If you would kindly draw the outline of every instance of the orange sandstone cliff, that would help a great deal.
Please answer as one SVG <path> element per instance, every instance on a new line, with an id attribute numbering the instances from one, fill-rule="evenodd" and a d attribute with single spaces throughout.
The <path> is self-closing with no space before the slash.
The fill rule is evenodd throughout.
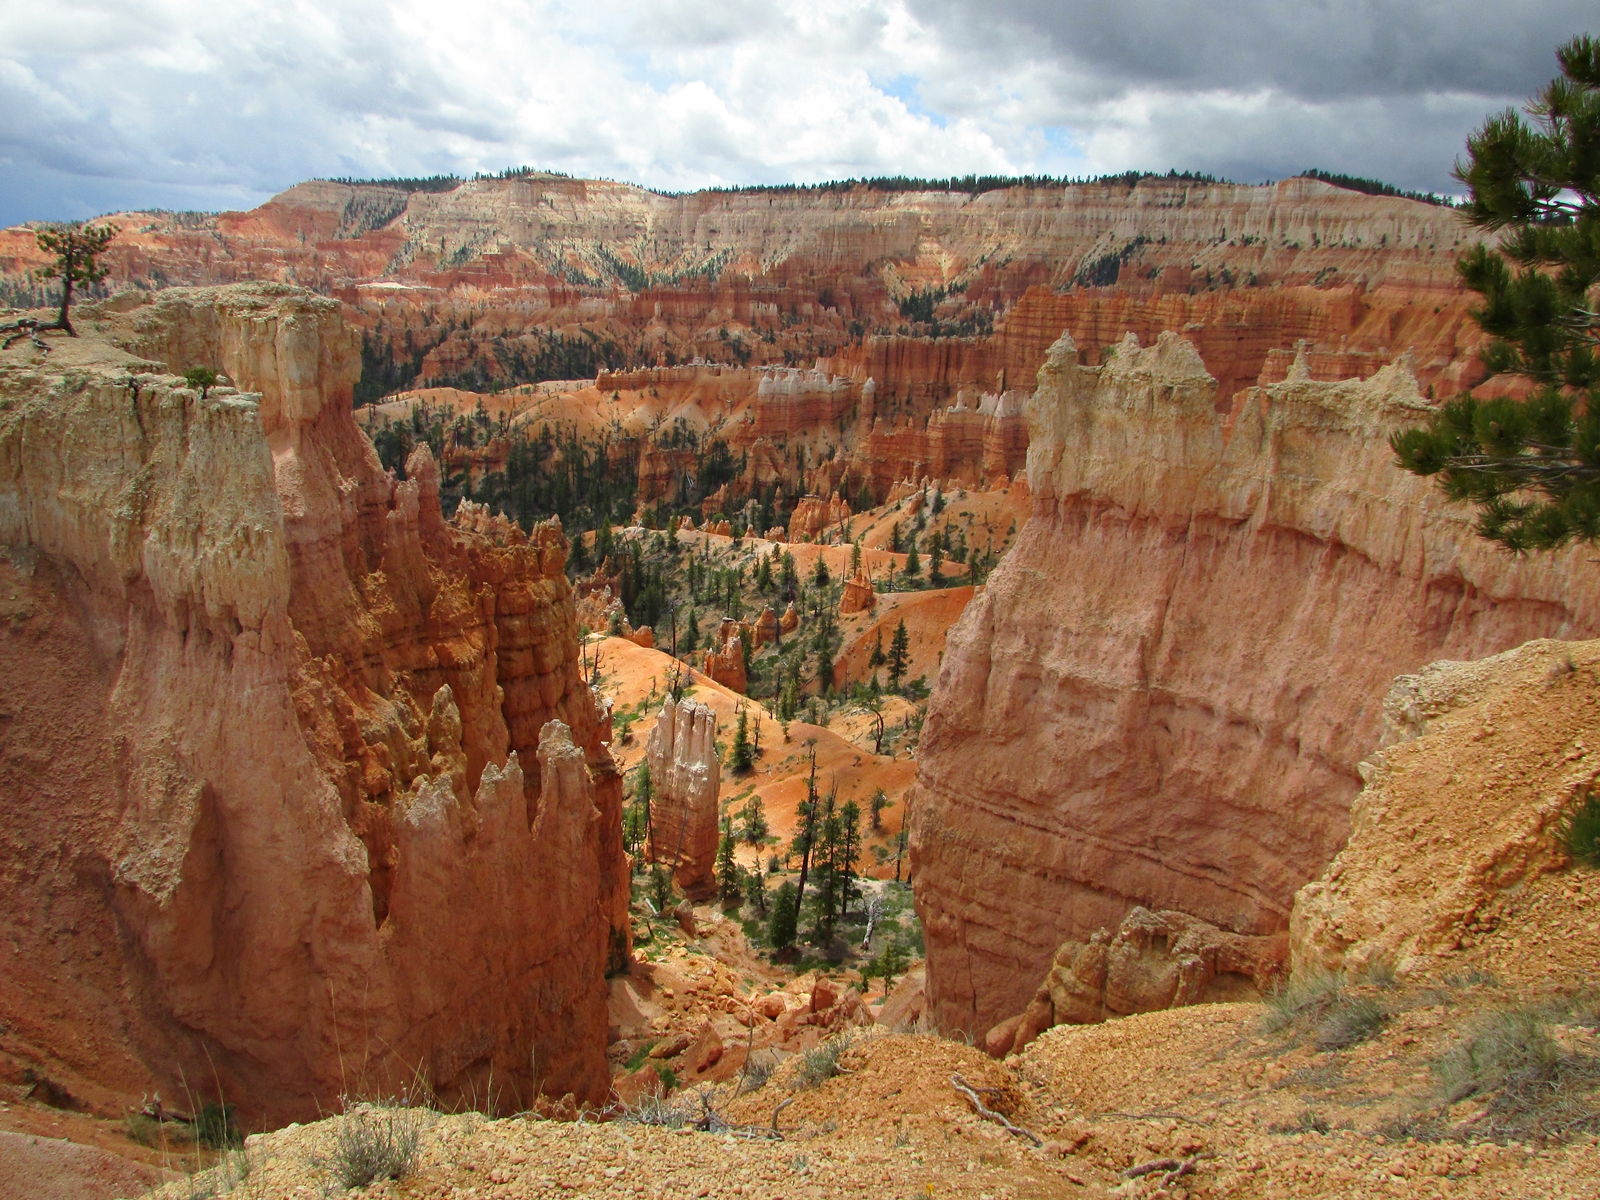
<path id="1" fill-rule="evenodd" d="M 911 855 L 927 942 L 929 1001 L 940 1025 L 980 1033 L 1027 1007 L 1057 948 L 1117 928 L 1135 907 L 1194 916 L 1229 934 L 1283 936 L 1297 888 L 1318 877 L 1347 839 L 1360 762 L 1377 742 L 1388 681 L 1435 658 L 1480 658 L 1539 636 L 1592 637 L 1600 627 L 1600 574 L 1581 550 L 1519 562 L 1474 537 L 1468 512 L 1441 503 L 1428 483 L 1395 469 L 1385 436 L 1427 410 L 1408 367 L 1398 363 L 1365 380 L 1314 383 L 1302 358 L 1280 383 L 1246 390 L 1219 413 L 1214 382 L 1188 341 L 1166 333 L 1150 348 L 1127 338 L 1101 367 L 1082 365 L 1070 336 L 1052 346 L 1028 406 L 1031 513 L 1013 549 L 952 630 L 927 717 L 911 818 Z"/>
<path id="2" fill-rule="evenodd" d="M 628 956 L 620 781 L 602 742 L 602 711 L 578 673 L 575 620 L 558 525 L 527 534 L 468 505 L 448 524 L 440 515 L 436 471 L 423 450 L 402 484 L 386 473 L 350 415 L 360 344 L 331 301 L 272 284 L 170 292 L 129 312 L 85 312 L 88 337 L 57 341 L 48 359 L 22 345 L 0 355 L 0 587 L 4 602 L 0 792 L 4 799 L 7 969 L 0 972 L 5 1071 L 48 1077 L 87 1104 L 110 1108 L 141 1092 L 221 1094 L 252 1121 L 305 1117 L 348 1096 L 427 1086 L 442 1097 L 476 1096 L 525 1105 L 540 1091 L 599 1100 L 607 1092 L 605 974 Z M 209 364 L 236 383 L 201 396 L 168 372 Z"/>

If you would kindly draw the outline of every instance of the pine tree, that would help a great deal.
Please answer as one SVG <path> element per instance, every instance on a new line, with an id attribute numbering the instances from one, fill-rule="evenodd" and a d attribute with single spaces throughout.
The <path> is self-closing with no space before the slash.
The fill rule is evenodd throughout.
<path id="1" fill-rule="evenodd" d="M 921 564 L 914 540 L 908 549 L 904 570 L 905 577 L 909 580 L 914 580 L 920 575 Z"/>
<path id="2" fill-rule="evenodd" d="M 909 665 L 909 636 L 903 618 L 898 623 L 892 638 L 887 660 L 889 686 L 891 690 L 898 690 Z"/>
<path id="3" fill-rule="evenodd" d="M 851 900 L 859 891 L 855 878 L 861 850 L 860 820 L 860 807 L 851 799 L 841 807 L 839 813 L 840 832 L 837 862 L 840 879 L 840 919 L 847 917 Z"/>
<path id="4" fill-rule="evenodd" d="M 763 594 L 772 591 L 772 574 L 770 557 L 764 555 L 759 558 L 755 583 L 756 589 Z"/>
<path id="5" fill-rule="evenodd" d="M 774 950 L 783 951 L 793 946 L 797 934 L 798 918 L 798 907 L 797 892 L 793 883 L 786 882 L 778 888 L 773 904 L 769 930 L 769 941 Z"/>
<path id="6" fill-rule="evenodd" d="M 646 834 L 645 812 L 643 807 L 637 804 L 628 805 L 624 816 L 623 831 L 625 849 L 629 855 L 632 869 L 635 873 L 641 868 Z"/>
<path id="7" fill-rule="evenodd" d="M 764 816 L 764 803 L 759 795 L 754 795 L 747 802 L 741 814 L 743 825 L 742 836 L 746 843 L 752 846 L 758 846 L 764 843 L 769 833 L 769 827 Z"/>
<path id="8" fill-rule="evenodd" d="M 742 898 L 744 890 L 743 872 L 735 857 L 736 840 L 733 833 L 731 818 L 723 818 L 716 868 L 720 896 L 724 905 L 734 904 Z"/>
<path id="9" fill-rule="evenodd" d="M 654 844 L 651 801 L 653 797 L 653 790 L 648 761 L 646 760 L 640 763 L 635 779 L 634 790 L 635 805 L 641 810 L 646 839 L 652 848 Z"/>
<path id="10" fill-rule="evenodd" d="M 905 951 L 897 939 L 892 939 L 884 947 L 874 962 L 874 974 L 884 980 L 884 988 L 886 996 L 892 986 L 894 978 L 905 969 Z"/>
<path id="11" fill-rule="evenodd" d="M 586 539 L 583 531 L 579 529 L 574 534 L 570 542 L 569 573 L 575 578 L 583 573 L 588 565 Z"/>
<path id="12" fill-rule="evenodd" d="M 670 909 L 673 892 L 673 884 L 671 872 L 659 864 L 652 867 L 650 883 L 650 897 L 658 914 L 664 914 Z"/>
<path id="13" fill-rule="evenodd" d="M 679 641 L 680 651 L 684 653 L 692 652 L 699 647 L 699 630 L 696 610 L 692 606 L 689 610 L 685 629 Z"/>
<path id="14" fill-rule="evenodd" d="M 899 522 L 895 522 L 891 527 L 890 540 L 890 551 L 893 553 L 901 553 L 901 532 Z"/>
<path id="15" fill-rule="evenodd" d="M 1600 270 L 1600 39 L 1576 36 L 1556 52 L 1563 76 L 1550 82 L 1527 107 L 1531 125 L 1510 109 L 1492 118 L 1467 142 L 1468 162 L 1455 170 L 1471 196 L 1461 212 L 1470 224 L 1503 234 L 1496 250 L 1479 243 L 1462 257 L 1457 268 L 1465 285 L 1485 298 L 1473 316 L 1490 339 L 1481 356 L 1490 373 L 1522 376 L 1535 386 L 1526 399 L 1460 397 L 1444 404 L 1425 426 L 1397 433 L 1390 439 L 1400 466 L 1418 475 L 1435 476 L 1448 499 L 1476 505 L 1478 534 L 1518 554 L 1600 539 L 1600 309 L 1592 297 Z"/>
<path id="16" fill-rule="evenodd" d="M 820 804 L 822 812 L 817 824 L 817 844 L 815 848 L 817 886 L 814 907 L 816 922 L 812 939 L 824 947 L 832 941 L 839 913 L 840 891 L 840 854 L 843 837 L 842 824 L 836 804 L 836 793 L 831 792 Z"/>
<path id="17" fill-rule="evenodd" d="M 761 870 L 757 869 L 747 873 L 745 878 L 746 898 L 761 916 L 766 916 L 768 912 L 767 891 L 765 878 Z"/>
<path id="18" fill-rule="evenodd" d="M 794 840 L 792 852 L 800 857 L 800 866 L 795 900 L 797 921 L 800 904 L 803 900 L 820 817 L 818 793 L 816 787 L 816 762 L 815 739 L 807 739 L 810 756 L 810 769 L 807 785 L 807 798 L 802 803 L 797 813 L 800 823 Z"/>
<path id="19" fill-rule="evenodd" d="M 749 737 L 747 709 L 742 704 L 739 708 L 734 737 L 729 754 L 729 767 L 736 775 L 750 771 L 754 764 L 754 756 Z"/>
<path id="20" fill-rule="evenodd" d="M 40 329 L 58 329 L 73 337 L 77 336 L 70 322 L 69 310 L 72 300 L 74 283 L 89 286 L 104 281 L 110 270 L 97 261 L 120 230 L 116 225 L 55 225 L 38 230 L 35 236 L 38 248 L 55 258 L 50 266 L 38 269 L 40 279 L 61 279 L 61 298 L 57 321 Z"/>
<path id="21" fill-rule="evenodd" d="M 850 577 L 854 578 L 860 574 L 862 563 L 862 543 L 858 540 L 852 543 L 850 563 Z"/>
<path id="22" fill-rule="evenodd" d="M 869 656 L 868 664 L 869 668 L 876 668 L 885 664 L 887 660 L 883 648 L 880 627 L 875 633 L 875 641 L 873 649 Z"/>
<path id="23" fill-rule="evenodd" d="M 938 582 L 942 576 L 943 547 L 942 537 L 939 531 L 935 530 L 930 536 L 929 565 L 929 577 L 931 581 Z"/>

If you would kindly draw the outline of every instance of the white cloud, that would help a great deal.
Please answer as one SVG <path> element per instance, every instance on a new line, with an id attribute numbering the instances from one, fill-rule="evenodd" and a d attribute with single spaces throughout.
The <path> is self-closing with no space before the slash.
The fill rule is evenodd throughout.
<path id="1" fill-rule="evenodd" d="M 247 205 L 307 176 L 463 173 L 527 164 L 672 188 L 733 183 L 807 181 L 864 174 L 1075 173 L 1175 166 L 1259 179 L 1314 165 L 1386 177 L 1411 186 L 1442 186 L 1463 138 L 1487 110 L 1526 94 L 1552 73 L 1558 15 L 1506 39 L 1519 14 L 1453 19 L 1453 5 L 1368 2 L 1340 25 L 1327 5 L 1257 4 L 1233 8 L 1127 0 L 1117 6 L 1036 0 L 589 0 L 62 0 L 0 11 L 0 220 L 76 216 L 132 205 Z M 1462 57 L 1474 37 L 1489 48 Z"/>

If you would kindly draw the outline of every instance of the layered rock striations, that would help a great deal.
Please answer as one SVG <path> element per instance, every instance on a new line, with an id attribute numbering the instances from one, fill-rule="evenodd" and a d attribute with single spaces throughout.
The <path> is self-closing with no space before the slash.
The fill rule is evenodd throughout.
<path id="1" fill-rule="evenodd" d="M 1525 561 L 1508 557 L 1473 535 L 1469 512 L 1440 502 L 1429 483 L 1395 469 L 1385 436 L 1427 410 L 1403 364 L 1361 381 L 1318 383 L 1296 370 L 1286 382 L 1243 392 L 1219 414 L 1213 382 L 1189 342 L 1167 333 L 1148 349 L 1126 339 L 1102 367 L 1081 365 L 1069 336 L 1053 345 L 1028 408 L 1033 512 L 1009 555 L 951 632 L 923 734 L 910 846 L 927 941 L 929 997 L 941 1025 L 979 1032 L 1024 1009 L 1059 946 L 1118 926 L 1134 907 L 1189 914 L 1228 932 L 1259 937 L 1284 932 L 1296 889 L 1317 876 L 1346 840 L 1361 760 L 1378 738 L 1382 694 L 1393 676 L 1439 657 L 1476 658 L 1539 636 L 1591 636 L 1600 625 L 1596 569 L 1579 550 Z"/>
<path id="2" fill-rule="evenodd" d="M 718 793 L 720 786 L 720 763 L 715 745 L 716 715 L 710 707 L 688 698 L 664 701 L 647 741 L 647 756 L 654 795 L 650 816 L 650 859 L 669 868 L 679 889 L 691 899 L 707 899 L 715 890 L 715 863 L 718 844 Z"/>
<path id="3" fill-rule="evenodd" d="M 25 901 L 4 918 L 27 963 L 0 987 L 24 1059 L 95 1096 L 178 1091 L 178 1078 L 213 1080 L 242 1111 L 270 1120 L 304 1116 L 353 1092 L 390 1093 L 422 1081 L 445 1099 L 500 1089 L 606 1095 L 604 973 L 627 959 L 626 868 L 620 840 L 620 782 L 603 743 L 602 711 L 577 671 L 575 621 L 559 527 L 542 525 L 531 536 L 473 506 L 444 521 L 432 461 L 419 453 L 405 483 L 384 472 L 349 411 L 360 346 L 332 303 L 280 286 L 163 293 L 159 302 L 101 320 L 107 334 L 61 343 L 47 361 L 19 347 L 0 359 L 0 571 L 18 609 L 7 631 L 6 712 L 7 886 Z M 167 374 L 198 364 L 221 370 L 238 385 L 202 396 Z M 33 912 L 70 913 L 71 934 Z"/>
<path id="4" fill-rule="evenodd" d="M 483 392 L 554 373 L 602 377 L 602 388 L 677 387 L 688 369 L 706 395 L 747 388 L 731 375 L 761 373 L 749 439 L 776 445 L 837 421 L 923 425 L 963 387 L 998 393 L 1029 381 L 1060 331 L 1071 327 L 1090 364 L 1130 328 L 1148 340 L 1164 328 L 1191 331 L 1226 403 L 1237 388 L 1277 380 L 1298 339 L 1311 341 L 1320 378 L 1364 374 L 1411 348 L 1422 384 L 1447 395 L 1477 380 L 1476 333 L 1454 264 L 1476 236 L 1449 207 L 1361 194 L 1302 177 L 1259 187 L 1156 178 L 968 193 L 758 189 L 665 196 L 623 184 L 533 174 L 468 182 L 442 192 L 318 181 L 300 184 L 247 214 L 125 214 L 108 257 L 114 290 L 267 278 L 305 283 L 339 297 L 368 336 L 367 355 L 385 386 L 445 384 Z M 30 228 L 0 230 L 0 278 L 12 295 L 45 298 L 30 270 L 44 264 Z M 667 494 L 683 456 L 667 450 L 639 463 L 646 498 Z M 784 482 L 823 495 L 844 484 L 838 471 L 803 479 L 797 465 Z M 960 474 L 905 462 L 887 476 Z M 480 465 L 498 471 L 504 461 L 491 451 Z"/>
<path id="5" fill-rule="evenodd" d="M 1033 283 L 1102 285 L 1152 278 L 1183 286 L 1224 266 L 1253 283 L 1310 281 L 1331 266 L 1377 283 L 1435 284 L 1453 279 L 1453 254 L 1468 236 L 1451 208 L 1352 192 L 1304 177 L 1258 187 L 1156 178 L 1039 188 L 1009 187 L 974 195 L 958 192 L 743 190 L 667 195 L 620 183 L 531 174 L 516 178 L 472 180 L 442 192 L 316 181 L 299 184 L 252 211 L 207 217 L 154 213 L 129 221 L 110 258 L 120 278 L 208 283 L 250 278 L 301 279 L 331 288 L 392 276 L 430 287 L 541 288 L 546 307 L 586 288 L 606 311 L 635 320 L 720 319 L 755 326 L 765 317 L 872 319 L 906 292 L 961 281 L 964 288 L 1012 300 Z M 0 241 L 0 268 L 32 265 L 32 239 L 18 234 Z"/>

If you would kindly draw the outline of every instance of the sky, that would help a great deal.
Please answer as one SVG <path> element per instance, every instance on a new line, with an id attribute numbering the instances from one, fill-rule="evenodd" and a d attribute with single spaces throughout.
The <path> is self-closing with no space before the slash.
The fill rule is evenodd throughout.
<path id="1" fill-rule="evenodd" d="M 670 190 L 886 175 L 1035 174 L 1082 176 L 1132 170 L 1190 170 L 1253 183 L 1319 167 L 1422 190 L 1457 191 L 1449 170 L 1486 115 L 1523 102 L 1556 73 L 1555 46 L 1600 24 L 1593 0 L 1115 0 L 113 0 L 7 0 L 0 19 L 0 223 L 76 219 L 129 208 L 248 209 L 303 178 L 487 173 L 522 164 Z"/>

